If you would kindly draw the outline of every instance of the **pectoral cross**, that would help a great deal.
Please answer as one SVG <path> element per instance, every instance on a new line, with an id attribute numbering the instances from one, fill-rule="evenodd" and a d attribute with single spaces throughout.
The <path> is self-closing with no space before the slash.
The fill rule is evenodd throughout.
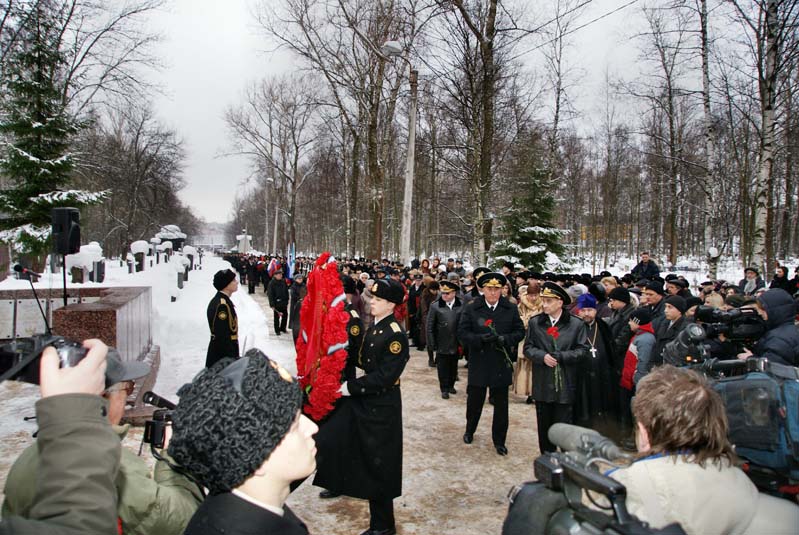
<path id="1" fill-rule="evenodd" d="M 597 348 L 592 346 L 590 350 L 591 355 L 592 353 L 592 358 L 594 358 L 594 360 L 597 356 Z"/>

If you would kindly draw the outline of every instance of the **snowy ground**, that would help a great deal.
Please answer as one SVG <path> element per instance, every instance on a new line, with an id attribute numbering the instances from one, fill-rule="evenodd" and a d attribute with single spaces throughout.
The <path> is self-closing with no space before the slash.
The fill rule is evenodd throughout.
<path id="1" fill-rule="evenodd" d="M 411 360 L 402 378 L 404 435 L 403 496 L 394 501 L 398 530 L 401 535 L 440 533 L 444 534 L 483 535 L 500 533 L 507 506 L 506 495 L 512 486 L 532 478 L 533 459 L 538 455 L 534 406 L 524 404 L 524 399 L 511 394 L 509 411 L 510 423 L 507 445 L 511 455 L 502 458 L 496 454 L 490 440 L 491 408 L 487 403 L 473 445 L 464 445 L 461 439 L 465 424 L 465 369 L 460 369 L 459 393 L 447 401 L 440 398 L 435 370 L 427 367 L 427 354 L 412 350 Z M 175 272 L 171 266 L 161 265 L 139 274 L 128 274 L 125 269 L 109 265 L 108 285 L 148 285 L 153 287 L 153 339 L 161 348 L 162 365 L 154 391 L 176 401 L 176 390 L 203 367 L 208 339 L 208 330 L 205 317 L 206 305 L 215 292 L 210 282 L 214 273 L 227 265 L 219 258 L 204 258 L 202 270 L 193 271 L 175 303 L 170 302 L 170 292 L 175 284 Z M 329 535 L 358 533 L 368 527 L 368 507 L 365 501 L 346 498 L 319 500 L 319 490 L 307 481 L 289 497 L 288 504 L 308 525 L 311 533 Z M 6 474 L 17 454 L 32 441 L 36 422 L 25 422 L 21 417 L 33 415 L 33 405 L 38 396 L 36 387 L 7 381 L 0 386 L 0 489 L 4 485 Z M 296 369 L 290 336 L 275 337 L 272 331 L 272 315 L 261 286 L 254 295 L 249 295 L 245 285 L 232 298 L 238 312 L 242 350 L 257 347 L 292 371 Z M 719 277 L 736 280 L 742 276 L 742 266 L 731 262 L 721 266 Z M 694 284 L 706 279 L 704 271 L 696 271 L 694 265 L 685 265 L 677 271 Z M 123 444 L 137 452 L 142 429 L 133 429 Z M 635 264 L 629 259 L 609 267 L 610 272 L 621 275 Z M 60 287 L 60 279 L 48 277 L 38 285 L 42 288 Z M 0 283 L 0 288 L 27 287 L 27 282 L 10 280 Z M 573 268 L 578 272 L 592 270 L 587 266 Z M 144 459 L 152 462 L 147 451 Z"/>
<path id="2" fill-rule="evenodd" d="M 177 402 L 176 392 L 184 383 L 189 382 L 204 365 L 209 337 L 206 316 L 207 304 L 216 292 L 211 283 L 214 272 L 230 265 L 218 257 L 205 257 L 201 270 L 191 271 L 183 289 L 179 291 L 177 301 L 171 303 L 170 294 L 176 286 L 176 273 L 172 265 L 162 263 L 140 273 L 128 274 L 127 269 L 108 263 L 106 281 L 102 284 L 87 283 L 86 286 L 149 286 L 153 287 L 152 312 L 153 342 L 161 347 L 161 366 L 154 392 Z M 4 486 L 6 474 L 18 452 L 31 443 L 31 435 L 36 429 L 35 421 L 24 421 L 22 417 L 34 415 L 34 404 L 38 397 L 38 386 L 6 381 L 0 385 L 0 489 Z M 285 336 L 273 342 L 274 337 L 266 327 L 271 324 L 271 311 L 268 322 L 262 305 L 251 298 L 244 287 L 232 296 L 239 318 L 239 339 L 243 351 L 256 346 L 294 374 L 296 366 L 291 338 Z M 61 287 L 60 276 L 48 276 L 36 285 L 38 291 Z M 0 283 L 1 289 L 28 288 L 28 281 L 10 279 Z M 126 442 L 137 450 L 140 433 L 134 430 Z"/>

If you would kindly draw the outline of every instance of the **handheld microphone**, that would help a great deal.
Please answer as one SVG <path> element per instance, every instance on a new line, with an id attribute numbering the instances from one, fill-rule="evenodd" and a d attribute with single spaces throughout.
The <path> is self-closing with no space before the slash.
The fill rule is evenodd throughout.
<path id="1" fill-rule="evenodd" d="M 142 401 L 147 404 L 152 405 L 156 407 L 170 410 L 174 410 L 176 408 L 176 404 L 175 404 L 169 400 L 157 395 L 151 391 L 146 391 L 142 397 Z"/>
<path id="2" fill-rule="evenodd" d="M 36 277 L 38 278 L 42 278 L 42 275 L 26 268 L 19 264 L 15 264 L 13 268 L 14 271 L 23 274 L 31 275 Z"/>
<path id="3" fill-rule="evenodd" d="M 629 454 L 625 453 L 612 441 L 592 429 L 561 423 L 556 423 L 551 426 L 548 432 L 548 436 L 550 441 L 565 451 L 576 451 L 604 458 L 609 460 L 630 458 Z"/>

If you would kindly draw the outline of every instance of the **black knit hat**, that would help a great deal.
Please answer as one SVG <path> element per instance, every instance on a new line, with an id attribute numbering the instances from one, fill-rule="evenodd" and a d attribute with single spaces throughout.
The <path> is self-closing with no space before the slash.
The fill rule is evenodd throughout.
<path id="1" fill-rule="evenodd" d="M 653 280 L 646 283 L 645 289 L 652 291 L 660 295 L 664 295 L 663 283 Z"/>
<path id="2" fill-rule="evenodd" d="M 219 291 L 221 291 L 236 278 L 236 274 L 231 269 L 219 270 L 214 276 L 213 281 L 213 286 Z"/>
<path id="3" fill-rule="evenodd" d="M 377 279 L 370 290 L 373 296 L 384 299 L 396 304 L 402 304 L 405 295 L 401 284 L 398 282 L 391 279 Z"/>
<path id="4" fill-rule="evenodd" d="M 674 295 L 665 299 L 665 304 L 673 306 L 675 309 L 679 310 L 681 314 L 685 313 L 687 309 L 687 305 L 685 300 L 682 296 Z"/>
<path id="5" fill-rule="evenodd" d="M 608 296 L 609 299 L 613 299 L 619 301 L 629 304 L 631 299 L 629 290 L 625 288 L 621 287 L 616 287 L 611 290 Z"/>
<path id="6" fill-rule="evenodd" d="M 189 384 L 183 386 L 178 392 L 180 400 L 173 414 L 173 434 L 167 452 L 214 494 L 226 492 L 239 486 L 260 467 L 288 432 L 302 405 L 302 394 L 298 385 L 285 370 L 269 359 L 259 349 L 251 349 L 239 360 L 225 359 L 203 371 Z"/>
<path id="7" fill-rule="evenodd" d="M 640 307 L 633 310 L 630 314 L 629 319 L 632 320 L 634 319 L 638 321 L 639 325 L 644 325 L 652 322 L 652 315 L 649 309 L 645 307 Z"/>

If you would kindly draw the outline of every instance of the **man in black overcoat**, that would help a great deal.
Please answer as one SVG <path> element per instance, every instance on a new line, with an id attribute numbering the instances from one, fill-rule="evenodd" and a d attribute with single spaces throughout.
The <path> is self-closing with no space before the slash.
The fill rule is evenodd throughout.
<path id="1" fill-rule="evenodd" d="M 452 281 L 446 280 L 440 283 L 441 297 L 431 304 L 427 318 L 427 335 L 426 339 L 429 349 L 436 352 L 436 363 L 442 399 L 449 399 L 449 395 L 457 393 L 454 387 L 455 380 L 457 373 L 457 364 L 459 357 L 457 333 L 457 328 L 463 308 L 461 300 L 456 296 L 459 286 Z"/>
<path id="2" fill-rule="evenodd" d="M 571 303 L 571 299 L 563 288 L 552 282 L 546 281 L 541 292 L 543 313 L 529 320 L 523 353 L 533 364 L 533 396 L 535 400 L 540 453 L 556 451 L 556 447 L 549 439 L 547 434 L 550 427 L 555 423 L 573 423 L 573 407 L 576 395 L 577 365 L 589 350 L 586 327 L 581 320 L 569 314 L 563 307 Z"/>
<path id="3" fill-rule="evenodd" d="M 356 365 L 364 370 L 364 376 L 346 379 L 340 390 L 345 399 L 339 401 L 329 424 L 336 430 L 335 436 L 331 436 L 325 447 L 326 455 L 320 459 L 314 485 L 323 487 L 331 493 L 369 500 L 370 526 L 362 535 L 392 535 L 396 533 L 393 505 L 393 499 L 402 494 L 402 406 L 399 379 L 409 358 L 409 345 L 406 333 L 393 316 L 394 308 L 403 302 L 405 291 L 399 282 L 384 278 L 376 281 L 370 289 L 372 296 L 370 304 L 374 322 L 366 331 Z"/>
<path id="4" fill-rule="evenodd" d="M 206 367 L 210 367 L 224 357 L 239 358 L 238 327 L 236 311 L 230 296 L 239 288 L 235 273 L 229 269 L 219 271 L 214 275 L 213 284 L 217 291 L 207 307 L 207 319 L 211 335 L 206 358 Z"/>
<path id="5" fill-rule="evenodd" d="M 276 335 L 287 332 L 286 328 L 288 317 L 289 291 L 286 283 L 284 279 L 282 270 L 276 270 L 267 288 L 267 293 L 270 306 L 273 310 L 274 327 Z"/>
<path id="6" fill-rule="evenodd" d="M 458 339 L 468 348 L 469 360 L 467 394 L 466 430 L 463 439 L 466 444 L 471 444 L 481 416 L 487 389 L 493 401 L 494 409 L 492 428 L 492 440 L 498 454 L 505 456 L 508 452 L 505 443 L 508 426 L 508 389 L 512 382 L 513 361 L 517 358 L 512 349 L 524 338 L 524 327 L 516 306 L 501 295 L 502 288 L 506 283 L 506 278 L 501 273 L 487 272 L 478 277 L 477 285 L 484 293 L 464 307 L 458 327 Z"/>

